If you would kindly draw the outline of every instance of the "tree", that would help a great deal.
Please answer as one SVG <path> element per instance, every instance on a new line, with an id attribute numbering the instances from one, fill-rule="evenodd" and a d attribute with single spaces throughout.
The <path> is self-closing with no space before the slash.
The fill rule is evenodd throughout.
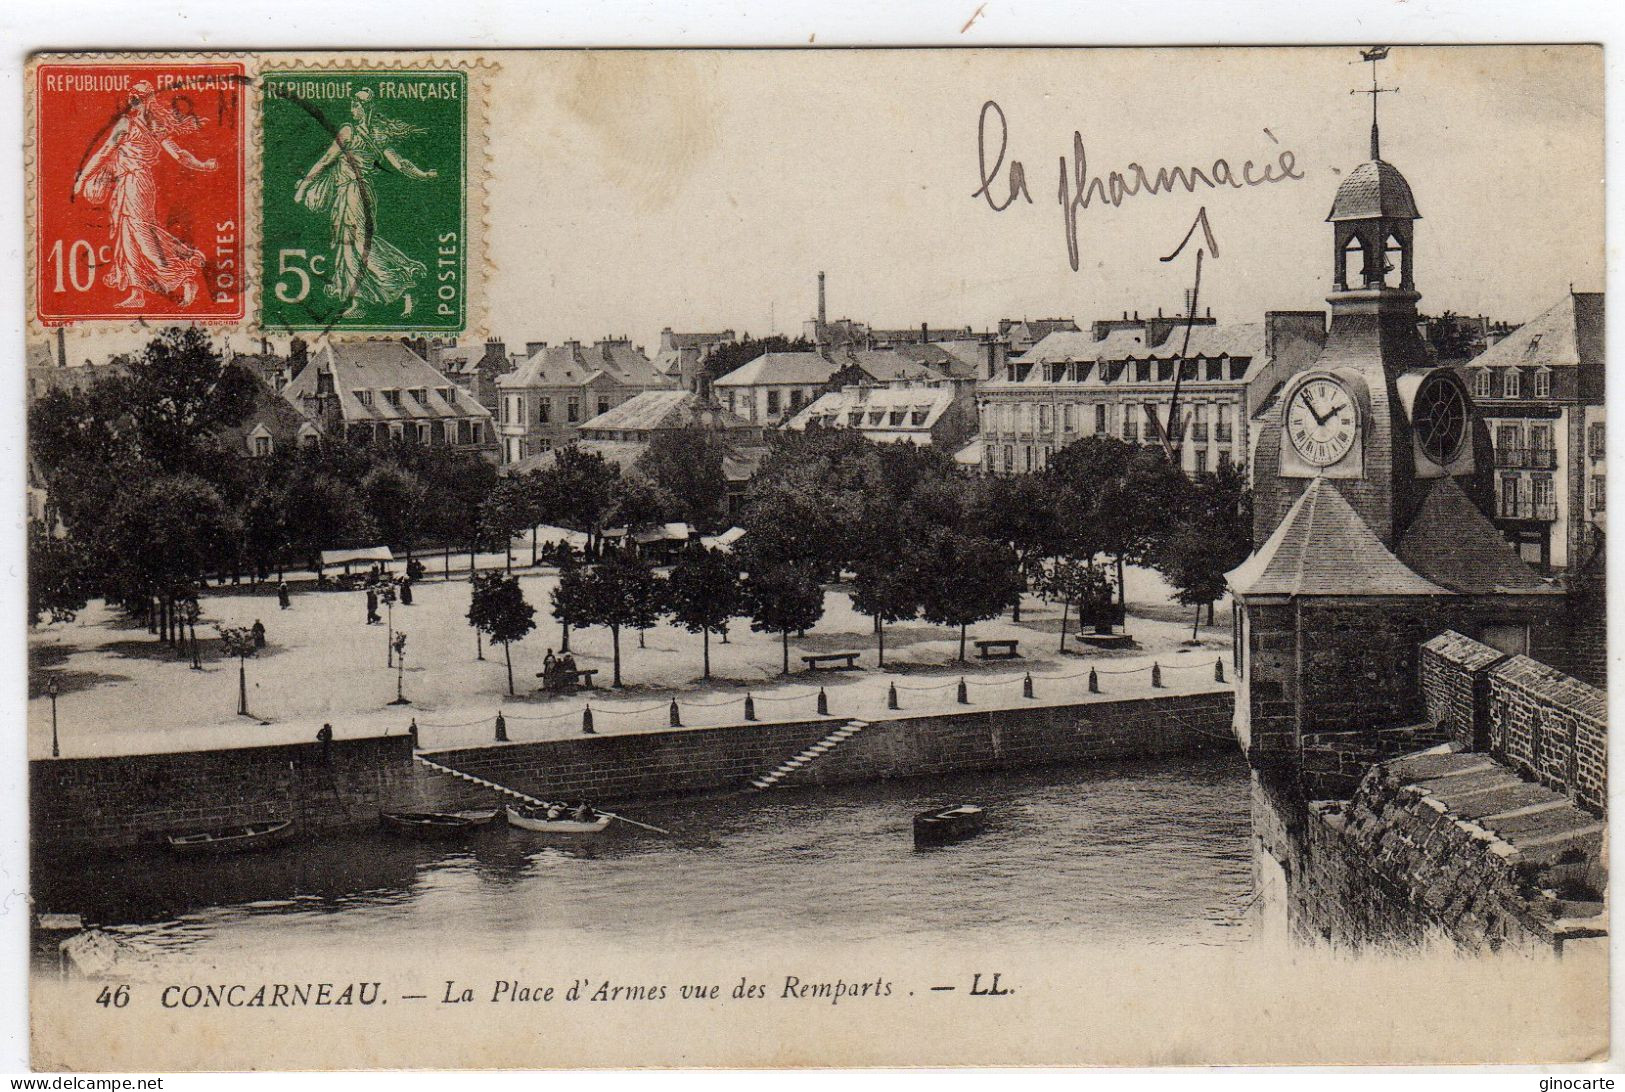
<path id="1" fill-rule="evenodd" d="M 416 475 L 395 462 L 384 462 L 375 466 L 360 480 L 359 489 L 377 536 L 384 544 L 404 548 L 409 558 L 422 527 L 422 510 L 426 491 Z"/>
<path id="2" fill-rule="evenodd" d="M 1124 605 L 1124 565 L 1148 560 L 1168 526 L 1165 514 L 1178 508 L 1188 481 L 1159 446 L 1138 446 L 1105 436 L 1088 436 L 1056 452 L 1047 475 L 1055 492 L 1058 512 L 1057 544 L 1062 554 L 1086 562 L 1102 552 L 1112 557 L 1116 565 L 1119 605 Z"/>
<path id="3" fill-rule="evenodd" d="M 1024 584 L 1016 554 L 1007 544 L 949 528 L 935 527 L 907 561 L 920 592 L 923 617 L 934 624 L 959 627 L 959 661 L 964 661 L 968 624 L 995 617 L 1013 604 Z"/>
<path id="4" fill-rule="evenodd" d="M 594 609 L 592 599 L 594 592 L 590 571 L 575 562 L 573 553 L 561 552 L 559 581 L 551 593 L 552 615 L 562 626 L 561 652 L 570 652 L 570 632 L 572 628 L 579 628 L 592 624 Z"/>
<path id="5" fill-rule="evenodd" d="M 224 362 L 201 326 L 168 327 L 128 366 L 126 410 L 134 422 L 143 457 L 169 469 L 201 470 L 194 457 L 217 429 L 240 424 L 252 410 L 259 392 L 259 383 L 248 369 Z"/>
<path id="6" fill-rule="evenodd" d="M 646 628 L 657 620 L 661 612 L 662 582 L 645 562 L 622 552 L 616 552 L 608 559 L 588 570 L 586 599 L 589 612 L 588 624 L 604 625 L 611 631 L 613 654 L 613 686 L 622 686 L 619 637 L 622 628 Z"/>
<path id="7" fill-rule="evenodd" d="M 48 614 L 50 623 L 71 622 L 86 604 L 91 590 L 90 560 L 83 545 L 71 536 L 54 537 L 40 520 L 30 520 L 27 529 L 28 561 L 28 578 L 27 582 L 29 621 L 31 625 L 38 623 L 42 615 Z"/>
<path id="8" fill-rule="evenodd" d="M 820 585 L 802 568 L 788 564 L 750 569 L 743 590 L 743 601 L 754 631 L 781 634 L 783 654 L 782 674 L 789 674 L 788 641 L 790 633 L 804 631 L 817 623 L 824 610 L 824 593 Z"/>
<path id="9" fill-rule="evenodd" d="M 545 477 L 545 491 L 554 506 L 555 519 L 563 526 L 589 535 L 588 548 L 592 549 L 613 507 L 615 482 L 621 477 L 619 468 L 594 452 L 587 452 L 573 445 L 558 450 L 551 465 L 541 472 Z"/>
<path id="10" fill-rule="evenodd" d="M 1053 486 L 1042 474 L 982 478 L 972 500 L 972 526 L 982 536 L 1009 544 L 1016 554 L 1024 580 L 1031 581 L 1042 576 L 1044 561 L 1056 553 L 1058 546 L 1058 531 Z M 1018 594 L 1011 621 L 1020 622 L 1020 598 Z"/>
<path id="11" fill-rule="evenodd" d="M 1152 562 L 1176 589 L 1179 603 L 1196 608 L 1191 641 L 1197 641 L 1202 607 L 1206 605 L 1211 620 L 1213 603 L 1226 593 L 1225 574 L 1245 560 L 1251 552 L 1252 502 L 1242 470 L 1226 461 L 1216 472 L 1200 474 L 1187 488 L 1182 503 L 1171 519 L 1171 526 L 1160 542 Z"/>
<path id="12" fill-rule="evenodd" d="M 657 432 L 634 465 L 634 470 L 658 487 L 666 499 L 671 518 L 685 521 L 705 531 L 720 529 L 727 517 L 727 482 L 723 463 L 725 444 L 718 432 L 700 428 Z"/>
<path id="13" fill-rule="evenodd" d="M 511 571 L 512 556 L 511 545 L 513 537 L 532 525 L 533 491 L 519 479 L 504 477 L 497 481 L 480 507 L 481 539 L 488 544 L 501 543 L 505 570 Z"/>
<path id="14" fill-rule="evenodd" d="M 727 553 L 693 544 L 680 554 L 667 582 L 673 620 L 688 631 L 702 633 L 703 661 L 703 678 L 710 679 L 709 636 L 712 631 L 724 631 L 730 619 L 740 612 L 741 590 L 738 565 Z"/>
<path id="15" fill-rule="evenodd" d="M 875 620 L 879 667 L 885 667 L 884 625 L 914 618 L 920 610 L 920 594 L 910 571 L 896 563 L 896 559 L 871 556 L 860 560 L 855 567 L 851 598 L 854 609 Z"/>
<path id="16" fill-rule="evenodd" d="M 161 639 L 171 640 L 176 621 L 173 604 L 185 588 L 202 583 L 207 570 L 223 558 L 234 556 L 239 536 L 238 523 L 214 487 L 193 475 L 158 475 L 128 484 L 105 517 L 96 550 L 105 561 L 110 591 L 127 606 L 158 601 L 161 619 Z"/>
<path id="17" fill-rule="evenodd" d="M 1040 594 L 1050 601 L 1059 600 L 1063 603 L 1062 623 L 1059 650 L 1066 651 L 1067 621 L 1072 605 L 1077 604 L 1080 625 L 1093 620 L 1099 632 L 1099 620 L 1104 614 L 1109 617 L 1113 594 L 1110 580 L 1100 568 L 1092 562 L 1081 562 L 1068 558 L 1057 558 L 1040 577 L 1038 588 Z"/>
<path id="18" fill-rule="evenodd" d="M 485 634 L 491 642 L 501 644 L 504 650 L 509 696 L 515 694 L 511 656 L 511 644 L 524 638 L 535 626 L 534 618 L 535 610 L 525 599 L 518 579 L 505 573 L 494 572 L 472 574 L 472 599 L 468 617 L 471 625 Z"/>
<path id="19" fill-rule="evenodd" d="M 237 627 L 217 625 L 217 630 L 228 654 L 236 656 L 239 660 L 239 699 L 237 713 L 243 716 L 249 716 L 246 697 L 246 658 L 257 656 L 257 647 L 250 627 Z"/>

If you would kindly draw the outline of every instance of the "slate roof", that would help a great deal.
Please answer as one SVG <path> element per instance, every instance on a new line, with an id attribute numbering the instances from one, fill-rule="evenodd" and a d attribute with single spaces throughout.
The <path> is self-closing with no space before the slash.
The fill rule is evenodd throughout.
<path id="1" fill-rule="evenodd" d="M 1397 555 L 1407 566 L 1433 582 L 1463 594 L 1562 594 L 1556 587 L 1543 580 L 1516 555 L 1513 548 L 1451 478 L 1434 479 L 1420 509 L 1398 544 Z"/>
<path id="2" fill-rule="evenodd" d="M 765 353 L 715 381 L 713 387 L 744 387 L 764 385 L 818 385 L 827 381 L 846 361 L 838 363 L 819 353 L 811 351 Z"/>
<path id="3" fill-rule="evenodd" d="M 497 378 L 498 388 L 523 388 L 545 386 L 582 386 L 601 374 L 622 386 L 659 388 L 672 386 L 672 380 L 660 372 L 645 355 L 628 341 L 614 340 L 583 345 L 576 341 L 541 348 L 510 372 Z"/>
<path id="4" fill-rule="evenodd" d="M 1605 296 L 1601 293 L 1568 293 L 1559 302 L 1519 328 L 1472 360 L 1469 366 L 1537 366 L 1558 367 L 1586 365 L 1602 366 L 1604 358 Z"/>
<path id="5" fill-rule="evenodd" d="M 370 340 L 325 345 L 311 353 L 310 363 L 283 388 L 282 395 L 296 406 L 304 395 L 315 395 L 318 373 L 331 372 L 338 403 L 345 422 L 387 421 L 465 417 L 490 418 L 491 412 L 460 387 L 452 383 L 409 348 L 398 341 Z M 398 405 L 387 402 L 379 392 L 386 389 L 400 391 Z M 425 391 L 425 401 L 420 403 L 408 393 L 415 388 Z M 357 397 L 357 391 L 370 391 L 370 405 Z M 440 393 L 449 389 L 449 397 Z"/>
<path id="6" fill-rule="evenodd" d="M 955 395 L 950 387 L 921 388 L 917 387 L 849 387 L 821 395 L 787 422 L 785 427 L 797 430 L 805 429 L 814 421 L 835 417 L 828 427 L 845 428 L 854 427 L 877 440 L 903 439 L 930 442 L 930 431 L 953 404 Z M 902 424 L 892 425 L 889 420 L 892 411 L 903 411 L 906 415 Z M 848 414 L 861 411 L 864 420 L 857 426 L 850 426 Z M 926 412 L 925 421 L 919 425 L 912 425 L 912 413 L 917 410 Z M 884 415 L 879 423 L 872 422 L 871 417 L 875 412 Z"/>
<path id="7" fill-rule="evenodd" d="M 684 390 L 644 391 L 578 426 L 580 432 L 599 431 L 659 431 L 692 428 L 721 429 L 755 429 L 759 427 L 690 391 Z"/>
<path id="8" fill-rule="evenodd" d="M 1410 187 L 1397 168 L 1383 160 L 1375 159 L 1361 164 L 1348 174 L 1338 188 L 1327 222 L 1379 217 L 1409 219 L 1420 218 Z"/>
<path id="9" fill-rule="evenodd" d="M 1248 560 L 1225 576 L 1234 594 L 1250 596 L 1425 596 L 1451 593 L 1415 572 L 1388 550 L 1327 478 L 1313 479 L 1269 538 Z"/>

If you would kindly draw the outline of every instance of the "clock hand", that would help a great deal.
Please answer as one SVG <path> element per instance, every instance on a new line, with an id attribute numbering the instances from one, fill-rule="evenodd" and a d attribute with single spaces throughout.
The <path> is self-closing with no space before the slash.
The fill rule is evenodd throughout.
<path id="1" fill-rule="evenodd" d="M 1316 409 L 1306 390 L 1302 395 L 1302 400 L 1309 411 L 1316 421 L 1317 425 L 1324 425 L 1330 417 L 1330 413 L 1323 417 Z"/>

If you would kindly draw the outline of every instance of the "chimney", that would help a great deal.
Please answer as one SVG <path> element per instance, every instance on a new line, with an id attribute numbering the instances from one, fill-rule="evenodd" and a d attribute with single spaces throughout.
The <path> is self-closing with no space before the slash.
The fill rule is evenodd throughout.
<path id="1" fill-rule="evenodd" d="M 548 343 L 545 341 L 526 341 L 525 356 L 530 357 L 547 348 Z"/>
<path id="2" fill-rule="evenodd" d="M 288 360 L 288 372 L 290 379 L 297 378 L 308 362 L 308 347 L 306 342 L 296 335 L 289 341 Z"/>
<path id="3" fill-rule="evenodd" d="M 821 271 L 818 274 L 818 308 L 817 315 L 818 323 L 821 328 L 826 324 L 826 314 L 825 285 L 826 276 L 825 272 Z"/>
<path id="4" fill-rule="evenodd" d="M 920 327 L 921 337 L 921 344 L 923 345 L 929 343 L 929 336 L 928 325 L 926 322 L 922 322 Z"/>
<path id="5" fill-rule="evenodd" d="M 57 342 L 57 361 L 59 367 L 66 367 L 65 344 L 65 326 L 59 325 L 56 330 Z"/>

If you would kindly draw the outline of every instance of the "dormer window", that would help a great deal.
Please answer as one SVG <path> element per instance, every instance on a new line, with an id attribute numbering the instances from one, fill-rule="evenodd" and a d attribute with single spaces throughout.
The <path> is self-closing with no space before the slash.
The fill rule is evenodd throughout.
<path id="1" fill-rule="evenodd" d="M 915 408 L 911 415 L 910 424 L 915 427 L 925 426 L 928 415 L 928 410 L 921 408 Z"/>
<path id="2" fill-rule="evenodd" d="M 1534 397 L 1541 399 L 1549 398 L 1551 394 L 1551 369 L 1542 366 L 1534 374 Z"/>
<path id="3" fill-rule="evenodd" d="M 849 426 L 855 428 L 861 426 L 863 417 L 863 413 L 860 409 L 849 412 L 848 419 Z"/>
<path id="4" fill-rule="evenodd" d="M 373 401 L 371 391 L 366 389 L 359 389 L 354 392 L 357 399 L 362 405 L 371 406 Z"/>
<path id="5" fill-rule="evenodd" d="M 410 391 L 413 400 L 420 405 L 427 405 L 427 391 L 423 388 L 415 388 Z"/>
<path id="6" fill-rule="evenodd" d="M 381 392 L 386 402 L 392 407 L 399 408 L 400 404 L 400 391 L 397 389 L 384 389 Z"/>
<path id="7" fill-rule="evenodd" d="M 1509 368 L 1504 371 L 1502 379 L 1502 398 L 1520 398 L 1520 371 L 1515 368 Z"/>
<path id="8" fill-rule="evenodd" d="M 1483 367 L 1472 369 L 1472 395 L 1477 398 L 1487 398 L 1492 396 L 1492 378 L 1490 369 Z"/>

